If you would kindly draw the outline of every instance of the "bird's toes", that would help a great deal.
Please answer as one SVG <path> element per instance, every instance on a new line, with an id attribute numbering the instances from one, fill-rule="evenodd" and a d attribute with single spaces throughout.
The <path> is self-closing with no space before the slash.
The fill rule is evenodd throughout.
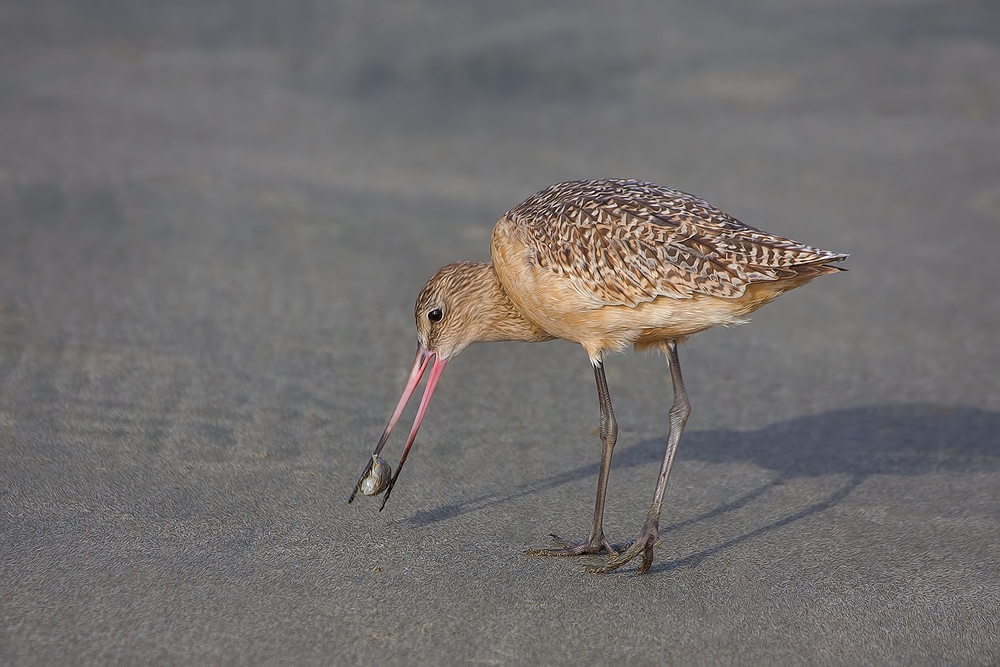
<path id="1" fill-rule="evenodd" d="M 602 538 L 602 544 L 604 551 L 610 555 L 613 558 L 618 556 L 622 548 L 620 545 L 611 545 L 606 538 Z"/>
<path id="2" fill-rule="evenodd" d="M 642 535 L 624 551 L 620 553 L 612 551 L 615 555 L 602 566 L 588 567 L 587 571 L 591 573 L 609 573 L 623 566 L 641 554 L 643 558 L 642 562 L 637 570 L 637 574 L 642 574 L 648 571 L 652 564 L 654 547 L 660 544 L 655 534 Z"/>
<path id="3" fill-rule="evenodd" d="M 540 549 L 536 548 L 524 550 L 526 555 L 533 556 L 565 557 L 599 555 L 602 551 L 616 556 L 618 552 L 602 535 L 598 538 L 592 538 L 588 540 L 574 541 L 564 539 L 553 533 L 549 535 L 556 544 L 556 548 Z"/>

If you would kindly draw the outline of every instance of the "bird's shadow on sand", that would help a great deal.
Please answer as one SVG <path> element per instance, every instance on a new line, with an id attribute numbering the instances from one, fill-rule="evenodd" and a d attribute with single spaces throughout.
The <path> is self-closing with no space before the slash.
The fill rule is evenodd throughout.
<path id="1" fill-rule="evenodd" d="M 826 498 L 789 515 L 700 552 L 653 567 L 653 571 L 665 571 L 683 567 L 694 567 L 718 552 L 837 505 L 870 475 L 919 475 L 940 472 L 994 472 L 1000 469 L 1000 413 L 971 408 L 915 404 L 855 408 L 802 417 L 753 431 L 714 430 L 685 432 L 677 458 L 715 463 L 749 463 L 775 472 L 772 481 L 712 510 L 661 528 L 661 536 L 743 507 L 791 478 L 837 475 L 847 476 L 845 483 Z M 598 475 L 597 462 L 525 483 L 506 493 L 493 493 L 414 514 L 407 521 L 418 526 L 439 522 L 468 512 L 504 503 Z M 611 472 L 643 465 L 658 466 L 666 438 L 646 441 L 616 449 Z"/>

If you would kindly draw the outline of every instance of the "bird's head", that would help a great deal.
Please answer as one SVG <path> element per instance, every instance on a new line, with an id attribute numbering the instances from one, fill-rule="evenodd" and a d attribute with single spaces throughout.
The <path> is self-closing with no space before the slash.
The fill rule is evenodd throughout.
<path id="1" fill-rule="evenodd" d="M 481 336 L 481 318 L 484 296 L 495 282 L 490 265 L 467 262 L 446 265 L 430 278 L 419 293 L 415 307 L 418 347 L 416 357 L 406 386 L 374 452 L 372 461 L 378 461 L 377 457 L 424 374 L 430 368 L 429 377 L 401 457 L 391 481 L 387 485 L 381 508 L 386 503 L 415 438 L 439 379 L 448 361 Z M 370 461 L 348 502 L 354 498 L 373 469 Z"/>
<path id="2" fill-rule="evenodd" d="M 417 297 L 414 312 L 418 345 L 441 360 L 446 361 L 456 356 L 471 343 L 481 338 L 481 327 L 484 320 L 483 313 L 491 283 L 490 265 L 470 262 L 459 262 L 442 267 L 426 283 Z"/>

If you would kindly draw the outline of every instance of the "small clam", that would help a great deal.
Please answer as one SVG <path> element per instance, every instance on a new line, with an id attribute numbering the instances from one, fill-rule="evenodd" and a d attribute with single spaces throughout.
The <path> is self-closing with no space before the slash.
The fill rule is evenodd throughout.
<path id="1" fill-rule="evenodd" d="M 373 496 L 380 494 L 388 487 L 392 474 L 391 466 L 382 459 L 374 455 L 372 456 L 373 462 L 371 468 L 360 484 L 359 491 L 362 495 Z"/>

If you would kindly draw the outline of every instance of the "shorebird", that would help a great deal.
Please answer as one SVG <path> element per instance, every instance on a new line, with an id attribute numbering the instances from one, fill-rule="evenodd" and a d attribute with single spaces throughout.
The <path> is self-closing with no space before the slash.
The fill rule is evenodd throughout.
<path id="1" fill-rule="evenodd" d="M 391 494 L 446 364 L 471 343 L 479 341 L 546 341 L 558 338 L 581 344 L 594 368 L 601 413 L 600 428 L 602 451 L 594 513 L 589 538 L 577 544 L 554 536 L 559 548 L 528 550 L 531 555 L 572 556 L 606 552 L 611 558 L 592 572 L 610 572 L 641 555 L 639 575 L 649 570 L 658 541 L 662 503 L 675 454 L 690 411 L 679 364 L 677 345 L 694 334 L 717 325 L 743 324 L 751 313 L 783 293 L 822 275 L 843 270 L 831 264 L 849 256 L 812 247 L 750 227 L 693 195 L 637 180 L 606 179 L 557 183 L 535 194 L 499 218 L 491 238 L 491 263 L 459 262 L 442 267 L 421 289 L 415 307 L 418 350 L 410 375 L 397 405 L 348 503 L 360 491 L 371 496 L 385 491 L 380 512 Z M 673 388 L 668 437 L 651 504 L 637 538 L 620 553 L 607 539 L 602 525 L 610 466 L 618 431 L 604 370 L 604 354 L 631 346 L 637 351 L 661 348 L 668 362 Z M 428 366 L 431 372 L 395 473 L 378 456 Z"/>

